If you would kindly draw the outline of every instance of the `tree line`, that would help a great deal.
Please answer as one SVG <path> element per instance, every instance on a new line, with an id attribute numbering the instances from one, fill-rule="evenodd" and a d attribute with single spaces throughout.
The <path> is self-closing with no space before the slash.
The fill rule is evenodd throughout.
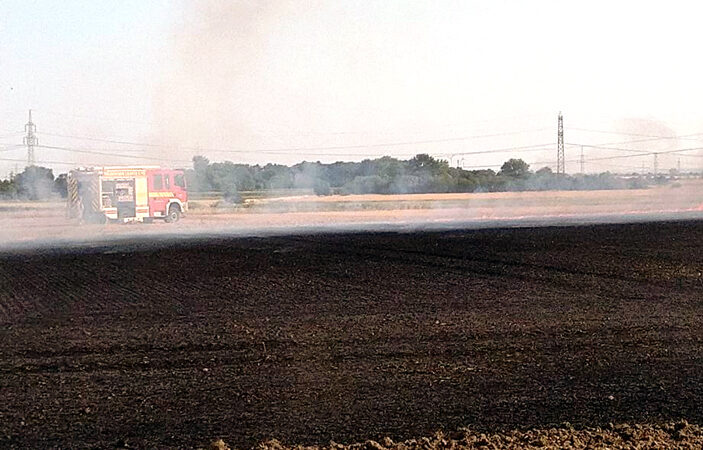
<path id="1" fill-rule="evenodd" d="M 197 192 L 216 191 L 235 201 L 238 197 L 237 192 L 246 191 L 288 189 L 312 189 L 317 195 L 342 194 L 383 194 L 510 191 L 541 190 L 585 190 L 639 188 L 646 186 L 647 181 L 639 177 L 631 178 L 620 177 L 610 173 L 569 175 L 555 174 L 550 168 L 545 167 L 533 172 L 527 163 L 520 159 L 511 159 L 505 162 L 499 171 L 488 169 L 472 170 L 450 167 L 447 161 L 434 158 L 426 154 L 419 154 L 407 161 L 385 156 L 377 159 L 367 159 L 360 162 L 338 162 L 327 164 L 316 162 L 304 162 L 289 166 L 277 164 L 256 165 L 238 164 L 231 162 L 211 163 L 205 156 L 194 156 L 193 167 L 186 172 L 189 190 Z"/>
<path id="2" fill-rule="evenodd" d="M 585 190 L 639 188 L 646 187 L 648 181 L 641 177 L 620 177 L 610 173 L 569 175 L 555 174 L 547 166 L 534 172 L 522 159 L 511 159 L 505 162 L 498 172 L 490 169 L 468 170 L 448 166 L 448 162 L 425 154 L 419 154 L 409 160 L 402 160 L 386 156 L 376 159 L 367 159 L 360 162 L 338 162 L 326 164 L 319 162 L 304 162 L 289 166 L 277 164 L 253 165 L 228 162 L 210 162 L 205 156 L 194 156 L 192 168 L 185 170 L 189 192 L 219 192 L 231 201 L 238 201 L 240 191 L 252 191 L 294 189 L 310 189 L 318 195 L 343 194 L 393 194 L 416 193 L 480 192 L 543 190 Z M 38 166 L 31 166 L 6 180 L 0 180 L 0 198 L 11 199 L 43 200 L 53 197 L 66 197 L 66 173 L 54 177 L 52 169 Z"/>
<path id="3" fill-rule="evenodd" d="M 64 173 L 55 178 L 52 169 L 39 166 L 28 166 L 20 173 L 11 175 L 8 179 L 0 180 L 0 198 L 5 199 L 38 200 L 45 200 L 55 197 L 65 198 L 67 195 L 67 174 Z"/>

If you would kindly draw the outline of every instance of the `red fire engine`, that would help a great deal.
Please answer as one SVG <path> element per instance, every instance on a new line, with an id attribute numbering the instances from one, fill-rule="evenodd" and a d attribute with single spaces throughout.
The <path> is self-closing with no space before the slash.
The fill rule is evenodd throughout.
<path id="1" fill-rule="evenodd" d="M 70 171 L 68 177 L 68 216 L 86 222 L 97 223 L 114 222 L 152 221 L 156 219 L 163 219 L 167 222 L 176 222 L 187 212 L 188 202 L 184 171 L 161 168 L 156 166 L 124 167 L 112 167 L 100 167 L 82 168 Z"/>

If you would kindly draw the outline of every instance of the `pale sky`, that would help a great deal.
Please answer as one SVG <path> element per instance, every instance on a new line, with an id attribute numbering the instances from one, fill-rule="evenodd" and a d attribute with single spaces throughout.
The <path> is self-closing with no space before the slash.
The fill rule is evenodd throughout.
<path id="1" fill-rule="evenodd" d="M 703 65 L 697 43 L 703 42 L 702 9 L 696 2 L 596 1 L 587 2 L 459 1 L 137 1 L 1 1 L 0 6 L 0 159 L 0 177 L 23 164 L 27 151 L 19 146 L 28 108 L 32 108 L 41 146 L 35 149 L 37 163 L 64 173 L 73 164 L 159 164 L 184 167 L 195 153 L 213 159 L 249 163 L 355 160 L 387 154 L 404 158 L 424 151 L 468 167 L 498 165 L 512 157 L 523 158 L 535 168 L 554 164 L 557 113 L 563 111 L 568 144 L 601 144 L 646 151 L 664 151 L 703 146 Z M 585 148 L 588 171 L 629 171 L 652 167 L 652 156 L 587 161 L 594 158 L 632 154 L 616 150 Z M 659 155 L 659 169 L 674 168 L 680 158 L 684 170 L 703 167 L 703 152 L 693 151 L 678 155 Z M 644 138 L 616 132 L 655 136 L 700 135 L 634 144 L 611 144 Z M 578 172 L 579 146 L 567 148 L 567 172 Z M 542 145 L 543 150 L 519 148 L 504 152 L 458 155 L 467 152 Z"/>

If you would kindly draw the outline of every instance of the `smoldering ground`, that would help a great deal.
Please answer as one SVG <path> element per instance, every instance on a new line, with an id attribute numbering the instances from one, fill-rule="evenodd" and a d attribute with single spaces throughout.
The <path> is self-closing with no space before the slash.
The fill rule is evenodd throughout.
<path id="1" fill-rule="evenodd" d="M 399 441 L 467 427 L 488 434 L 511 429 L 609 427 L 611 423 L 665 423 L 684 419 L 699 425 L 703 419 L 700 338 L 703 253 L 696 251 L 703 234 L 702 221 L 398 233 L 334 233 L 243 238 L 220 237 L 154 245 L 144 241 L 122 246 L 0 254 L 0 370 L 3 375 L 3 400 L 0 404 L 0 446 L 5 447 L 197 447 L 218 438 L 242 449 L 273 437 L 291 445 L 391 439 Z"/>

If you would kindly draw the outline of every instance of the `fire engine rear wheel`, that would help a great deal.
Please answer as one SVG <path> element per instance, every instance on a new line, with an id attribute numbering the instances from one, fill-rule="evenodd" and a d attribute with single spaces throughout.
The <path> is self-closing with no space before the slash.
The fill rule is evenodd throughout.
<path id="1" fill-rule="evenodd" d="M 181 216 L 181 211 L 179 206 L 174 204 L 169 207 L 168 214 L 164 220 L 168 223 L 174 223 L 179 221 Z"/>

